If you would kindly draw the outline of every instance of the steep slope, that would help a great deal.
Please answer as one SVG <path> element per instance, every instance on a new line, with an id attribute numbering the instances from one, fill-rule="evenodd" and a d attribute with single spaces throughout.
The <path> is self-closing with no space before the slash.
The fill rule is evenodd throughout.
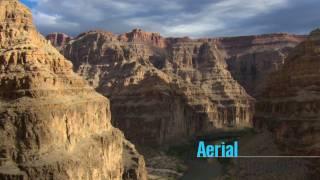
<path id="1" fill-rule="evenodd" d="M 114 124 L 124 131 L 127 137 L 135 142 L 153 145 L 158 145 L 184 139 L 195 134 L 213 130 L 217 128 L 236 127 L 250 127 L 253 113 L 253 100 L 237 82 L 232 78 L 230 73 L 226 70 L 226 65 L 223 58 L 224 52 L 217 47 L 215 42 L 198 42 L 200 50 L 196 52 L 198 67 L 192 67 L 192 73 L 178 73 L 176 69 L 176 63 L 182 59 L 187 62 L 193 59 L 186 59 L 181 52 L 186 44 L 179 44 L 179 40 L 165 39 L 156 33 L 149 33 L 136 29 L 131 32 L 118 36 L 108 32 L 94 31 L 83 33 L 69 43 L 64 50 L 64 55 L 74 63 L 75 71 L 85 78 L 101 93 L 110 98 Z M 187 74 L 193 77 L 186 77 Z"/>
<path id="2" fill-rule="evenodd" d="M 72 71 L 72 64 L 68 61 L 37 32 L 32 22 L 32 13 L 17 0 L 0 0 L 0 7 L 0 139 L 0 179 L 111 179 L 146 179 L 143 158 L 139 155 L 132 144 L 126 140 L 120 131 L 112 127 L 108 100 L 94 91 L 84 80 Z"/>
<path id="3" fill-rule="evenodd" d="M 278 142 L 290 152 L 306 155 L 320 155 L 320 130 L 319 132 L 320 124 L 319 108 L 320 76 L 319 72 L 320 64 L 320 31 L 319 29 L 312 32 L 306 41 L 302 43 L 294 49 L 293 53 L 290 54 L 283 67 L 280 71 L 272 75 L 265 91 L 260 96 L 257 108 L 258 112 L 257 117 L 262 120 L 271 124 L 276 135 Z"/>

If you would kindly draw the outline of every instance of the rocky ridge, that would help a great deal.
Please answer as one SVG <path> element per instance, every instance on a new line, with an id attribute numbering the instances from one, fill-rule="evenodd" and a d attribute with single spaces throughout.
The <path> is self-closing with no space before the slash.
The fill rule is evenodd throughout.
<path id="1" fill-rule="evenodd" d="M 0 179 L 111 179 L 146 179 L 144 160 L 137 152 L 134 146 L 124 138 L 122 132 L 112 126 L 110 121 L 111 117 L 108 100 L 94 91 L 81 77 L 72 72 L 72 63 L 67 60 L 44 38 L 37 32 L 32 22 L 32 13 L 17 0 L 0 0 L 0 139 Z"/>

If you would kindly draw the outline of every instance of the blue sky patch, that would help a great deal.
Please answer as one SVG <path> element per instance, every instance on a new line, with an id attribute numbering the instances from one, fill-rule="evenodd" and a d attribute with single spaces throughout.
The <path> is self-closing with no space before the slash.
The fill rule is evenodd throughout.
<path id="1" fill-rule="evenodd" d="M 36 4 L 36 2 L 35 1 L 25 0 L 21 0 L 21 2 L 30 8 L 33 8 Z"/>

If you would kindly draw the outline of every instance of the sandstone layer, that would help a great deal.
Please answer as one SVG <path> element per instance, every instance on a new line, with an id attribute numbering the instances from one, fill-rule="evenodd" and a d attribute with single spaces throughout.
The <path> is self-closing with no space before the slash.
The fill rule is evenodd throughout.
<path id="1" fill-rule="evenodd" d="M 68 179 L 72 180 L 85 179 L 108 179 L 112 180 L 129 179 L 146 179 L 144 160 L 137 152 L 132 144 L 125 139 L 121 131 L 111 126 L 109 100 L 98 94 L 79 76 L 72 72 L 72 63 L 67 60 L 43 37 L 37 32 L 32 22 L 32 13 L 17 0 L 0 0 L 0 7 L 0 143 L 0 179 L 53 179 L 57 180 Z"/>
<path id="2" fill-rule="evenodd" d="M 172 142 L 176 143 L 195 134 L 222 128 L 235 127 L 250 127 L 254 109 L 254 100 L 246 92 L 232 77 L 225 61 L 225 51 L 219 47 L 218 42 L 209 40 L 193 41 L 186 39 L 165 39 L 157 33 L 148 33 L 136 28 L 132 32 L 121 35 L 115 35 L 109 32 L 97 31 L 92 31 L 81 34 L 70 42 L 64 49 L 64 55 L 73 62 L 75 71 L 89 81 L 92 86 L 111 100 L 111 108 L 114 124 L 125 132 L 126 137 L 140 144 L 155 145 Z"/>
<path id="3" fill-rule="evenodd" d="M 320 64 L 320 30 L 318 29 L 311 33 L 307 40 L 297 46 L 289 56 L 282 68 L 271 76 L 266 89 L 260 96 L 257 108 L 257 119 L 267 123 L 275 134 L 277 141 L 289 153 L 301 155 L 320 155 L 320 116 L 319 112 L 320 96 L 320 76 L 319 72 Z"/>

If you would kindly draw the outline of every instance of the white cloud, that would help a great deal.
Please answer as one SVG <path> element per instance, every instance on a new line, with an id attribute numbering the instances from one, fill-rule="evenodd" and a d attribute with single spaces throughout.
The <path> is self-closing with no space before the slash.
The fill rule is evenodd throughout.
<path id="1" fill-rule="evenodd" d="M 192 36 L 201 36 L 206 34 L 210 31 L 223 31 L 229 28 L 230 23 L 237 23 L 246 19 L 252 17 L 271 11 L 277 8 L 285 7 L 288 3 L 288 0 L 247 0 L 244 4 L 243 0 L 225 0 L 220 2 L 207 5 L 203 10 L 196 14 L 193 14 L 192 17 L 187 17 L 182 14 L 180 16 L 181 20 L 181 24 L 177 25 L 173 24 L 168 26 L 166 26 L 164 34 L 171 36 L 187 35 Z"/>
<path id="2" fill-rule="evenodd" d="M 74 22 L 70 22 L 62 20 L 61 16 L 57 15 L 50 15 L 37 11 L 33 11 L 33 14 L 34 20 L 37 26 L 53 27 L 52 28 L 59 26 L 66 26 L 72 28 L 76 28 L 80 25 Z"/>

